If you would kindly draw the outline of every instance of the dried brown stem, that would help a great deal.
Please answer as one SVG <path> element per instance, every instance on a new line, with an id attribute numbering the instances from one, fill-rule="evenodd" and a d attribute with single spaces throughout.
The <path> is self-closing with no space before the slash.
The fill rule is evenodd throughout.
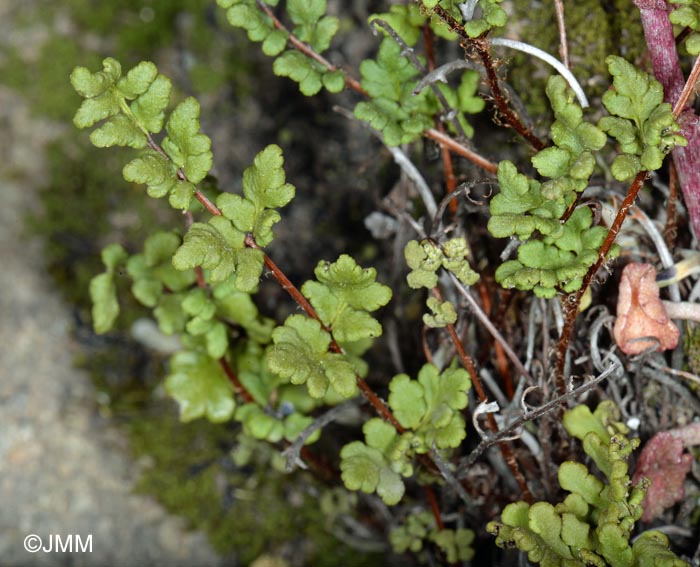
<path id="1" fill-rule="evenodd" d="M 220 365 L 233 385 L 235 392 L 242 397 L 245 402 L 248 403 L 254 402 L 254 398 L 243 385 L 237 375 L 231 367 L 226 359 L 222 357 L 218 360 Z"/>
<path id="2" fill-rule="evenodd" d="M 529 142 L 535 150 L 539 151 L 545 148 L 545 144 L 526 127 L 518 117 L 510 108 L 504 95 L 500 87 L 499 81 L 490 52 L 489 44 L 487 39 L 480 39 L 474 41 L 479 57 L 486 70 L 489 83 L 496 105 L 506 123 L 516 130 L 519 134 Z"/>
<path id="3" fill-rule="evenodd" d="M 498 168 L 497 164 L 489 161 L 478 154 L 467 148 L 449 136 L 435 129 L 432 128 L 427 130 L 423 133 L 424 136 L 431 139 L 459 155 L 467 159 L 481 168 L 491 173 L 496 173 Z"/>
<path id="4" fill-rule="evenodd" d="M 556 11 L 557 26 L 559 34 L 559 52 L 562 63 L 568 68 L 570 67 L 568 51 L 567 38 L 564 16 L 564 6 L 562 0 L 554 0 L 555 11 Z"/>
<path id="5" fill-rule="evenodd" d="M 681 113 L 685 107 L 690 96 L 695 91 L 699 78 L 700 80 L 700 55 L 695 60 L 693 67 L 689 76 L 685 83 L 680 95 L 673 108 L 673 112 L 674 118 L 679 119 Z"/>
<path id="6" fill-rule="evenodd" d="M 455 348 L 460 361 L 469 374 L 473 385 L 480 402 L 486 402 L 488 398 L 471 359 L 464 349 L 461 341 L 453 325 L 449 323 L 446 327 Z M 500 443 L 499 448 L 504 459 L 515 479 L 521 491 L 523 499 L 530 503 L 534 502 L 534 498 L 528 487 L 527 482 L 517 462 L 512 448 L 508 445 Z M 487 427 L 496 435 L 498 431 L 498 426 L 493 415 L 487 412 Z M 438 301 L 442 301 L 442 296 L 438 288 L 433 288 L 431 291 Z"/>
<path id="7" fill-rule="evenodd" d="M 424 491 L 434 517 L 436 525 L 438 531 L 442 531 L 444 528 L 444 524 L 442 520 L 441 514 L 437 500 L 435 494 L 431 486 L 425 486 Z"/>
<path id="8" fill-rule="evenodd" d="M 603 243 L 599 251 L 597 260 L 589 269 L 583 279 L 582 285 L 580 289 L 566 298 L 564 302 L 565 320 L 561 336 L 556 347 L 555 373 L 554 378 L 557 389 L 559 395 L 564 395 L 566 391 L 566 382 L 564 376 L 565 357 L 574 328 L 580 302 L 583 295 L 590 285 L 598 271 L 605 261 L 606 257 L 616 238 L 626 217 L 634 202 L 644 182 L 649 176 L 649 171 L 641 171 L 635 177 Z"/>
<path id="9" fill-rule="evenodd" d="M 507 99 L 501 89 L 493 60 L 491 56 L 488 38 L 484 36 L 477 38 L 469 37 L 461 23 L 438 4 L 433 11 L 450 29 L 462 38 L 464 45 L 474 48 L 486 71 L 489 85 L 498 109 L 506 123 L 514 129 L 538 151 L 544 148 L 545 144 L 526 127 L 515 113 L 509 108 Z"/>
<path id="10" fill-rule="evenodd" d="M 222 213 L 215 204 L 210 201 L 199 189 L 195 189 L 194 197 L 200 202 L 209 213 L 215 216 L 222 216 Z"/>

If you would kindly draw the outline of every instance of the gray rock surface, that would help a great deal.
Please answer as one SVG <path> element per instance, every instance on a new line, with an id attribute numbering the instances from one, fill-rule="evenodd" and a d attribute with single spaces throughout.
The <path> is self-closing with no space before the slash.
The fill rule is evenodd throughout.
<path id="1" fill-rule="evenodd" d="M 0 564 L 4 566 L 178 566 L 216 566 L 228 563 L 212 551 L 202 533 L 188 532 L 180 519 L 170 516 L 150 498 L 130 493 L 138 471 L 128 457 L 125 439 L 97 414 L 89 375 L 72 367 L 75 346 L 69 332 L 70 319 L 68 306 L 64 305 L 43 267 L 40 243 L 24 234 L 22 217 L 35 206 L 37 188 L 42 180 L 42 146 L 55 135 L 57 126 L 32 119 L 18 96 L 0 87 L 0 194 L 2 198 L 0 209 Z M 24 547 L 25 536 L 38 534 L 45 549 L 53 545 L 54 551 L 30 553 Z M 65 543 L 71 535 L 73 552 L 56 552 L 56 534 Z M 81 551 L 76 535 L 84 546 L 91 536 L 91 553 Z"/>

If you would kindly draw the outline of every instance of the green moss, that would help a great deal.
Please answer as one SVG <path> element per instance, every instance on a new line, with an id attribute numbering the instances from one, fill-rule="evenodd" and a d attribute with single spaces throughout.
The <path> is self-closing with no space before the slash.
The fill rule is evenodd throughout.
<path id="1" fill-rule="evenodd" d="M 221 553 L 234 553 L 242 564 L 249 564 L 262 553 L 274 551 L 301 539 L 307 543 L 298 550 L 300 564 L 331 567 L 338 564 L 361 565 L 382 565 L 382 556 L 359 554 L 340 543 L 325 528 L 327 523 L 314 495 L 320 488 L 309 483 L 308 476 L 285 475 L 269 465 L 276 456 L 274 448 L 261 443 L 255 445 L 250 463 L 235 465 L 230 452 L 236 446 L 237 426 L 212 424 L 204 420 L 181 424 L 170 407 L 157 412 L 150 412 L 148 419 L 131 420 L 127 427 L 136 457 L 145 457 L 149 463 L 138 485 L 138 490 L 156 497 L 170 511 L 186 519 L 190 525 L 206 531 L 214 548 Z"/>
<path id="2" fill-rule="evenodd" d="M 700 327 L 695 327 L 690 329 L 685 336 L 685 350 L 688 360 L 688 364 L 691 371 L 697 375 L 700 371 Z"/>
<path id="3" fill-rule="evenodd" d="M 638 10 L 626 0 L 611 0 L 602 3 L 594 0 L 565 4 L 565 18 L 569 56 L 574 76 L 578 79 L 593 105 L 601 104 L 596 100 L 607 89 L 610 82 L 605 61 L 606 56 L 611 54 L 618 55 L 632 62 L 638 62 L 646 47 Z M 546 115 L 549 111 L 545 89 L 547 78 L 555 72 L 551 67 L 530 56 L 499 50 L 510 61 L 508 78 L 523 101 L 529 113 L 534 116 Z M 515 2 L 514 19 L 522 23 L 520 40 L 534 45 L 559 58 L 559 36 L 553 4 L 536 0 L 527 2 Z"/>

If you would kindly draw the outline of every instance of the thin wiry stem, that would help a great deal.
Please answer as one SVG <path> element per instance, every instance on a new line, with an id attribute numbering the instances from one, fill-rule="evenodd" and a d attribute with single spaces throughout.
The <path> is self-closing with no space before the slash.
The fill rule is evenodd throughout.
<path id="1" fill-rule="evenodd" d="M 452 193 L 456 187 L 456 180 L 452 158 L 450 151 L 442 145 L 440 148 L 443 166 L 446 194 Z M 433 43 L 433 32 L 429 26 L 424 25 L 422 29 L 428 67 L 430 71 L 434 70 L 436 66 L 435 53 Z M 436 128 L 441 132 L 445 132 L 445 123 L 436 117 L 435 120 Z M 456 201 L 450 201 L 450 210 L 453 216 L 457 214 L 458 204 Z M 457 118 L 456 113 L 451 117 L 458 122 L 461 128 L 461 124 Z"/>
<path id="2" fill-rule="evenodd" d="M 685 107 L 690 96 L 697 88 L 697 84 L 700 78 L 700 54 L 696 59 L 690 74 L 673 108 L 673 112 L 674 118 L 678 119 L 681 113 Z"/>
<path id="3" fill-rule="evenodd" d="M 569 343 L 575 326 L 576 317 L 582 296 L 592 283 L 593 279 L 605 261 L 606 257 L 616 238 L 629 211 L 633 205 L 640 190 L 649 175 L 649 171 L 641 171 L 636 175 L 599 251 L 598 259 L 589 269 L 585 275 L 580 289 L 566 298 L 564 302 L 565 321 L 557 347 L 554 374 L 554 380 L 560 394 L 566 393 L 566 387 L 564 377 L 564 370 Z"/>
<path id="4" fill-rule="evenodd" d="M 453 324 L 448 324 L 446 328 L 456 350 L 460 361 L 469 374 L 474 388 L 481 403 L 487 402 L 488 398 L 473 363 L 471 358 L 466 352 L 457 333 Z M 511 447 L 504 444 L 500 444 L 499 449 L 507 465 L 514 477 L 521 491 L 523 499 L 530 503 L 534 502 L 534 498 L 529 488 Z M 487 423 L 491 431 L 495 434 L 498 430 L 498 426 L 492 414 L 487 414 Z M 438 288 L 432 288 L 432 292 L 434 296 L 438 301 L 442 301 L 442 296 Z"/>
<path id="5" fill-rule="evenodd" d="M 696 415 L 700 415 L 700 402 L 694 394 L 683 385 L 676 380 L 670 378 L 656 369 L 646 368 L 647 367 L 641 369 L 644 376 L 662 384 L 667 389 L 674 392 L 685 402 L 692 406 L 693 410 Z"/>
<path id="6" fill-rule="evenodd" d="M 561 61 L 568 70 L 570 66 L 568 51 L 567 37 L 564 16 L 564 6 L 562 0 L 554 0 L 555 9 L 557 21 L 557 25 L 559 34 L 559 50 Z"/>
<path id="7" fill-rule="evenodd" d="M 219 363 L 232 384 L 236 393 L 238 393 L 245 402 L 248 403 L 254 402 L 254 398 L 243 385 L 240 381 L 237 375 L 231 367 L 226 359 L 222 357 L 219 361 Z"/>
<path id="8" fill-rule="evenodd" d="M 484 72 L 483 68 L 472 62 L 462 59 L 457 59 L 444 64 L 436 68 L 430 72 L 424 75 L 413 90 L 413 94 L 419 94 L 426 86 L 431 85 L 437 82 L 447 83 L 447 76 L 454 71 L 461 69 L 465 69 L 474 70 L 482 73 Z"/>
<path id="9" fill-rule="evenodd" d="M 486 71 L 488 83 L 494 98 L 495 103 L 505 122 L 523 137 L 538 151 L 544 148 L 545 144 L 526 127 L 519 118 L 510 108 L 501 88 L 500 83 L 490 51 L 490 45 L 488 39 L 484 37 L 476 38 L 469 37 L 462 24 L 458 21 L 446 10 L 438 4 L 433 8 L 433 12 L 446 24 L 449 29 L 460 36 L 464 41 L 465 45 L 474 49 L 481 61 Z"/>
<path id="10" fill-rule="evenodd" d="M 472 311 L 487 330 L 496 341 L 501 344 L 506 354 L 520 374 L 531 384 L 535 383 L 532 377 L 508 343 L 496 328 L 488 317 L 483 311 L 471 294 L 457 277 L 450 272 L 449 276 L 458 291 L 467 301 Z"/>
<path id="11" fill-rule="evenodd" d="M 700 376 L 689 372 L 680 370 L 674 369 L 665 365 L 660 364 L 652 359 L 646 362 L 657 369 L 668 373 L 672 375 L 681 377 L 692 382 L 696 388 L 700 385 Z"/>
<path id="12" fill-rule="evenodd" d="M 423 131 L 424 136 L 433 140 L 442 146 L 447 147 L 448 149 L 465 158 L 486 171 L 492 173 L 496 173 L 498 169 L 497 164 L 493 163 L 459 143 L 449 136 L 433 128 Z"/>
<path id="13" fill-rule="evenodd" d="M 446 482 L 455 492 L 459 497 L 469 508 L 473 508 L 474 502 L 462 485 L 457 479 L 452 472 L 449 465 L 442 457 L 434 446 L 429 453 L 431 458 L 437 467 L 441 475 Z"/>
<path id="14" fill-rule="evenodd" d="M 435 214 L 432 219 L 430 228 L 428 231 L 432 238 L 436 236 L 435 232 L 440 225 L 442 217 L 446 209 L 451 202 L 465 194 L 468 194 L 475 185 L 486 184 L 497 185 L 497 181 L 490 179 L 481 179 L 462 183 L 460 187 L 449 193 L 442 199 Z"/>
<path id="15" fill-rule="evenodd" d="M 503 429 L 499 430 L 498 433 L 488 438 L 483 439 L 475 449 L 465 458 L 459 462 L 455 476 L 460 479 L 465 476 L 476 461 L 483 453 L 487 449 L 497 443 L 513 436 L 516 431 L 525 424 L 554 410 L 562 405 L 569 400 L 577 398 L 582 394 L 591 389 L 614 372 L 617 366 L 613 364 L 598 376 L 590 380 L 572 391 L 558 397 L 538 408 L 529 412 L 523 414 Z"/>
<path id="16" fill-rule="evenodd" d="M 317 431 L 336 420 L 336 419 L 350 408 L 357 406 L 357 399 L 352 399 L 334 407 L 318 417 L 298 435 L 294 442 L 285 449 L 282 454 L 286 459 L 285 468 L 287 472 L 291 472 L 297 467 L 306 468 L 300 454 L 304 446 L 310 437 Z"/>

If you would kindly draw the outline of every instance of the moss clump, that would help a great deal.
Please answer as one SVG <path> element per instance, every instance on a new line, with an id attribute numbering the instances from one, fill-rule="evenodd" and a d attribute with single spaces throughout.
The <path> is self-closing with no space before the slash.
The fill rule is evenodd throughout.
<path id="1" fill-rule="evenodd" d="M 687 356 L 689 368 L 693 373 L 698 374 L 700 371 L 700 327 L 694 327 L 686 334 L 685 343 L 685 351 Z"/>
<path id="2" fill-rule="evenodd" d="M 190 524 L 206 531 L 214 548 L 221 553 L 234 553 L 242 564 L 249 564 L 261 554 L 279 551 L 291 546 L 295 549 L 292 565 L 332 566 L 341 564 L 356 565 L 383 565 L 384 556 L 362 554 L 345 546 L 326 530 L 327 519 L 318 506 L 317 493 L 322 488 L 307 483 L 308 477 L 284 475 L 273 463 L 280 456 L 273 448 L 261 443 L 244 447 L 237 453 L 237 425 L 216 425 L 201 419 L 183 425 L 169 406 L 164 411 L 150 412 L 147 418 L 131 420 L 127 426 L 135 456 L 148 461 L 137 490 L 153 495 L 170 511 L 186 519 Z"/>
<path id="3" fill-rule="evenodd" d="M 611 54 L 618 55 L 632 62 L 637 62 L 646 49 L 639 11 L 626 0 L 608 0 L 602 3 L 594 0 L 565 4 L 565 18 L 569 56 L 573 73 L 593 103 L 607 89 L 610 82 L 604 58 Z M 549 113 L 545 89 L 547 78 L 555 72 L 550 66 L 527 55 L 503 52 L 510 61 L 508 78 L 523 101 L 529 113 L 538 116 Z M 520 40 L 534 45 L 559 58 L 559 34 L 553 4 L 536 0 L 527 2 L 515 2 L 512 20 L 522 23 Z"/>

